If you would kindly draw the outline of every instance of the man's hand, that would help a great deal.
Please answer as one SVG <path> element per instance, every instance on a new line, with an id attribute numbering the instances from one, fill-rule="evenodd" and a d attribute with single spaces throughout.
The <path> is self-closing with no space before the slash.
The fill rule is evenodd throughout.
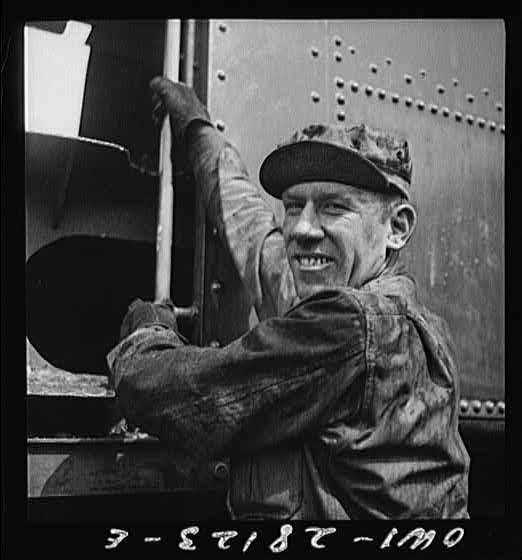
<path id="1" fill-rule="evenodd" d="M 155 124 L 160 124 L 167 113 L 169 114 L 172 130 L 177 140 L 184 140 L 186 130 L 190 122 L 198 120 L 212 124 L 209 113 L 206 108 L 197 97 L 193 89 L 181 83 L 176 83 L 164 77 L 159 76 L 150 81 L 150 86 L 153 92 L 152 102 L 153 106 L 152 114 Z"/>
<path id="2" fill-rule="evenodd" d="M 156 324 L 162 325 L 173 330 L 177 333 L 178 331 L 177 323 L 174 311 L 174 304 L 169 300 L 164 300 L 159 303 L 144 302 L 140 299 L 136 299 L 131 304 L 123 320 L 120 331 L 120 340 L 124 339 L 137 329 L 142 328 Z"/>

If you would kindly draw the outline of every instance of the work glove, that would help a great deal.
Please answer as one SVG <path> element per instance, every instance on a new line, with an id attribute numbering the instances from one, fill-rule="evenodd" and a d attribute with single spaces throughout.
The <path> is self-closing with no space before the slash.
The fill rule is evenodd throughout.
<path id="1" fill-rule="evenodd" d="M 152 79 L 150 86 L 153 92 L 152 101 L 153 104 L 152 115 L 153 120 L 156 125 L 160 125 L 167 113 L 169 114 L 171 127 L 176 140 L 185 142 L 185 133 L 189 124 L 194 121 L 198 120 L 212 125 L 209 113 L 206 108 L 197 97 L 193 89 L 180 82 L 174 82 L 161 76 Z"/>
<path id="2" fill-rule="evenodd" d="M 139 328 L 143 328 L 154 325 L 161 325 L 169 329 L 174 330 L 177 334 L 178 328 L 176 318 L 174 311 L 174 305 L 171 300 L 165 299 L 158 303 L 146 302 L 136 298 L 130 305 L 121 325 L 120 332 L 120 340 L 122 340 Z"/>

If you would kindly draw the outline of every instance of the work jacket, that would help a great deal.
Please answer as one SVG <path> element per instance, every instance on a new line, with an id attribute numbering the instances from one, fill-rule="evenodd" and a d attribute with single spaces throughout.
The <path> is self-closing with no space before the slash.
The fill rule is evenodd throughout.
<path id="1" fill-rule="evenodd" d="M 248 332 L 223 348 L 197 347 L 185 344 L 174 330 L 162 324 L 139 325 L 107 356 L 119 400 L 128 419 L 182 451 L 195 464 L 215 457 L 230 457 L 231 469 L 227 502 L 233 519 L 338 519 L 467 518 L 469 458 L 458 431 L 459 384 L 450 335 L 444 321 L 417 302 L 415 282 L 395 264 L 358 289 L 347 287 L 326 290 L 299 301 L 286 258 L 281 230 L 271 209 L 248 176 L 237 151 L 210 126 L 197 125 L 188 130 L 189 157 L 209 215 L 230 253 L 261 321 Z"/>

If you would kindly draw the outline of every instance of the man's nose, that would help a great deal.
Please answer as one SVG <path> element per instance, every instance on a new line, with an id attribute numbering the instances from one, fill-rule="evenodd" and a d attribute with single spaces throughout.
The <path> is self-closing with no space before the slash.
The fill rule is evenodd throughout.
<path id="1" fill-rule="evenodd" d="M 298 241 L 310 241 L 321 240 L 324 236 L 324 232 L 315 208 L 312 202 L 308 202 L 304 207 L 300 215 L 291 232 L 291 237 Z"/>

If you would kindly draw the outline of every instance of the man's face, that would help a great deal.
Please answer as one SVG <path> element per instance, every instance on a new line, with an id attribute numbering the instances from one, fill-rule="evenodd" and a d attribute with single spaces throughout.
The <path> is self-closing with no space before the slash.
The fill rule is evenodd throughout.
<path id="1" fill-rule="evenodd" d="M 321 181 L 296 184 L 285 191 L 282 197 L 285 210 L 283 233 L 289 262 L 295 281 L 297 293 L 301 298 L 307 297 L 320 290 L 329 287 L 358 287 L 378 274 L 384 268 L 387 234 L 390 228 L 390 218 L 382 221 L 383 211 L 382 203 L 375 197 L 358 188 L 338 183 Z"/>

